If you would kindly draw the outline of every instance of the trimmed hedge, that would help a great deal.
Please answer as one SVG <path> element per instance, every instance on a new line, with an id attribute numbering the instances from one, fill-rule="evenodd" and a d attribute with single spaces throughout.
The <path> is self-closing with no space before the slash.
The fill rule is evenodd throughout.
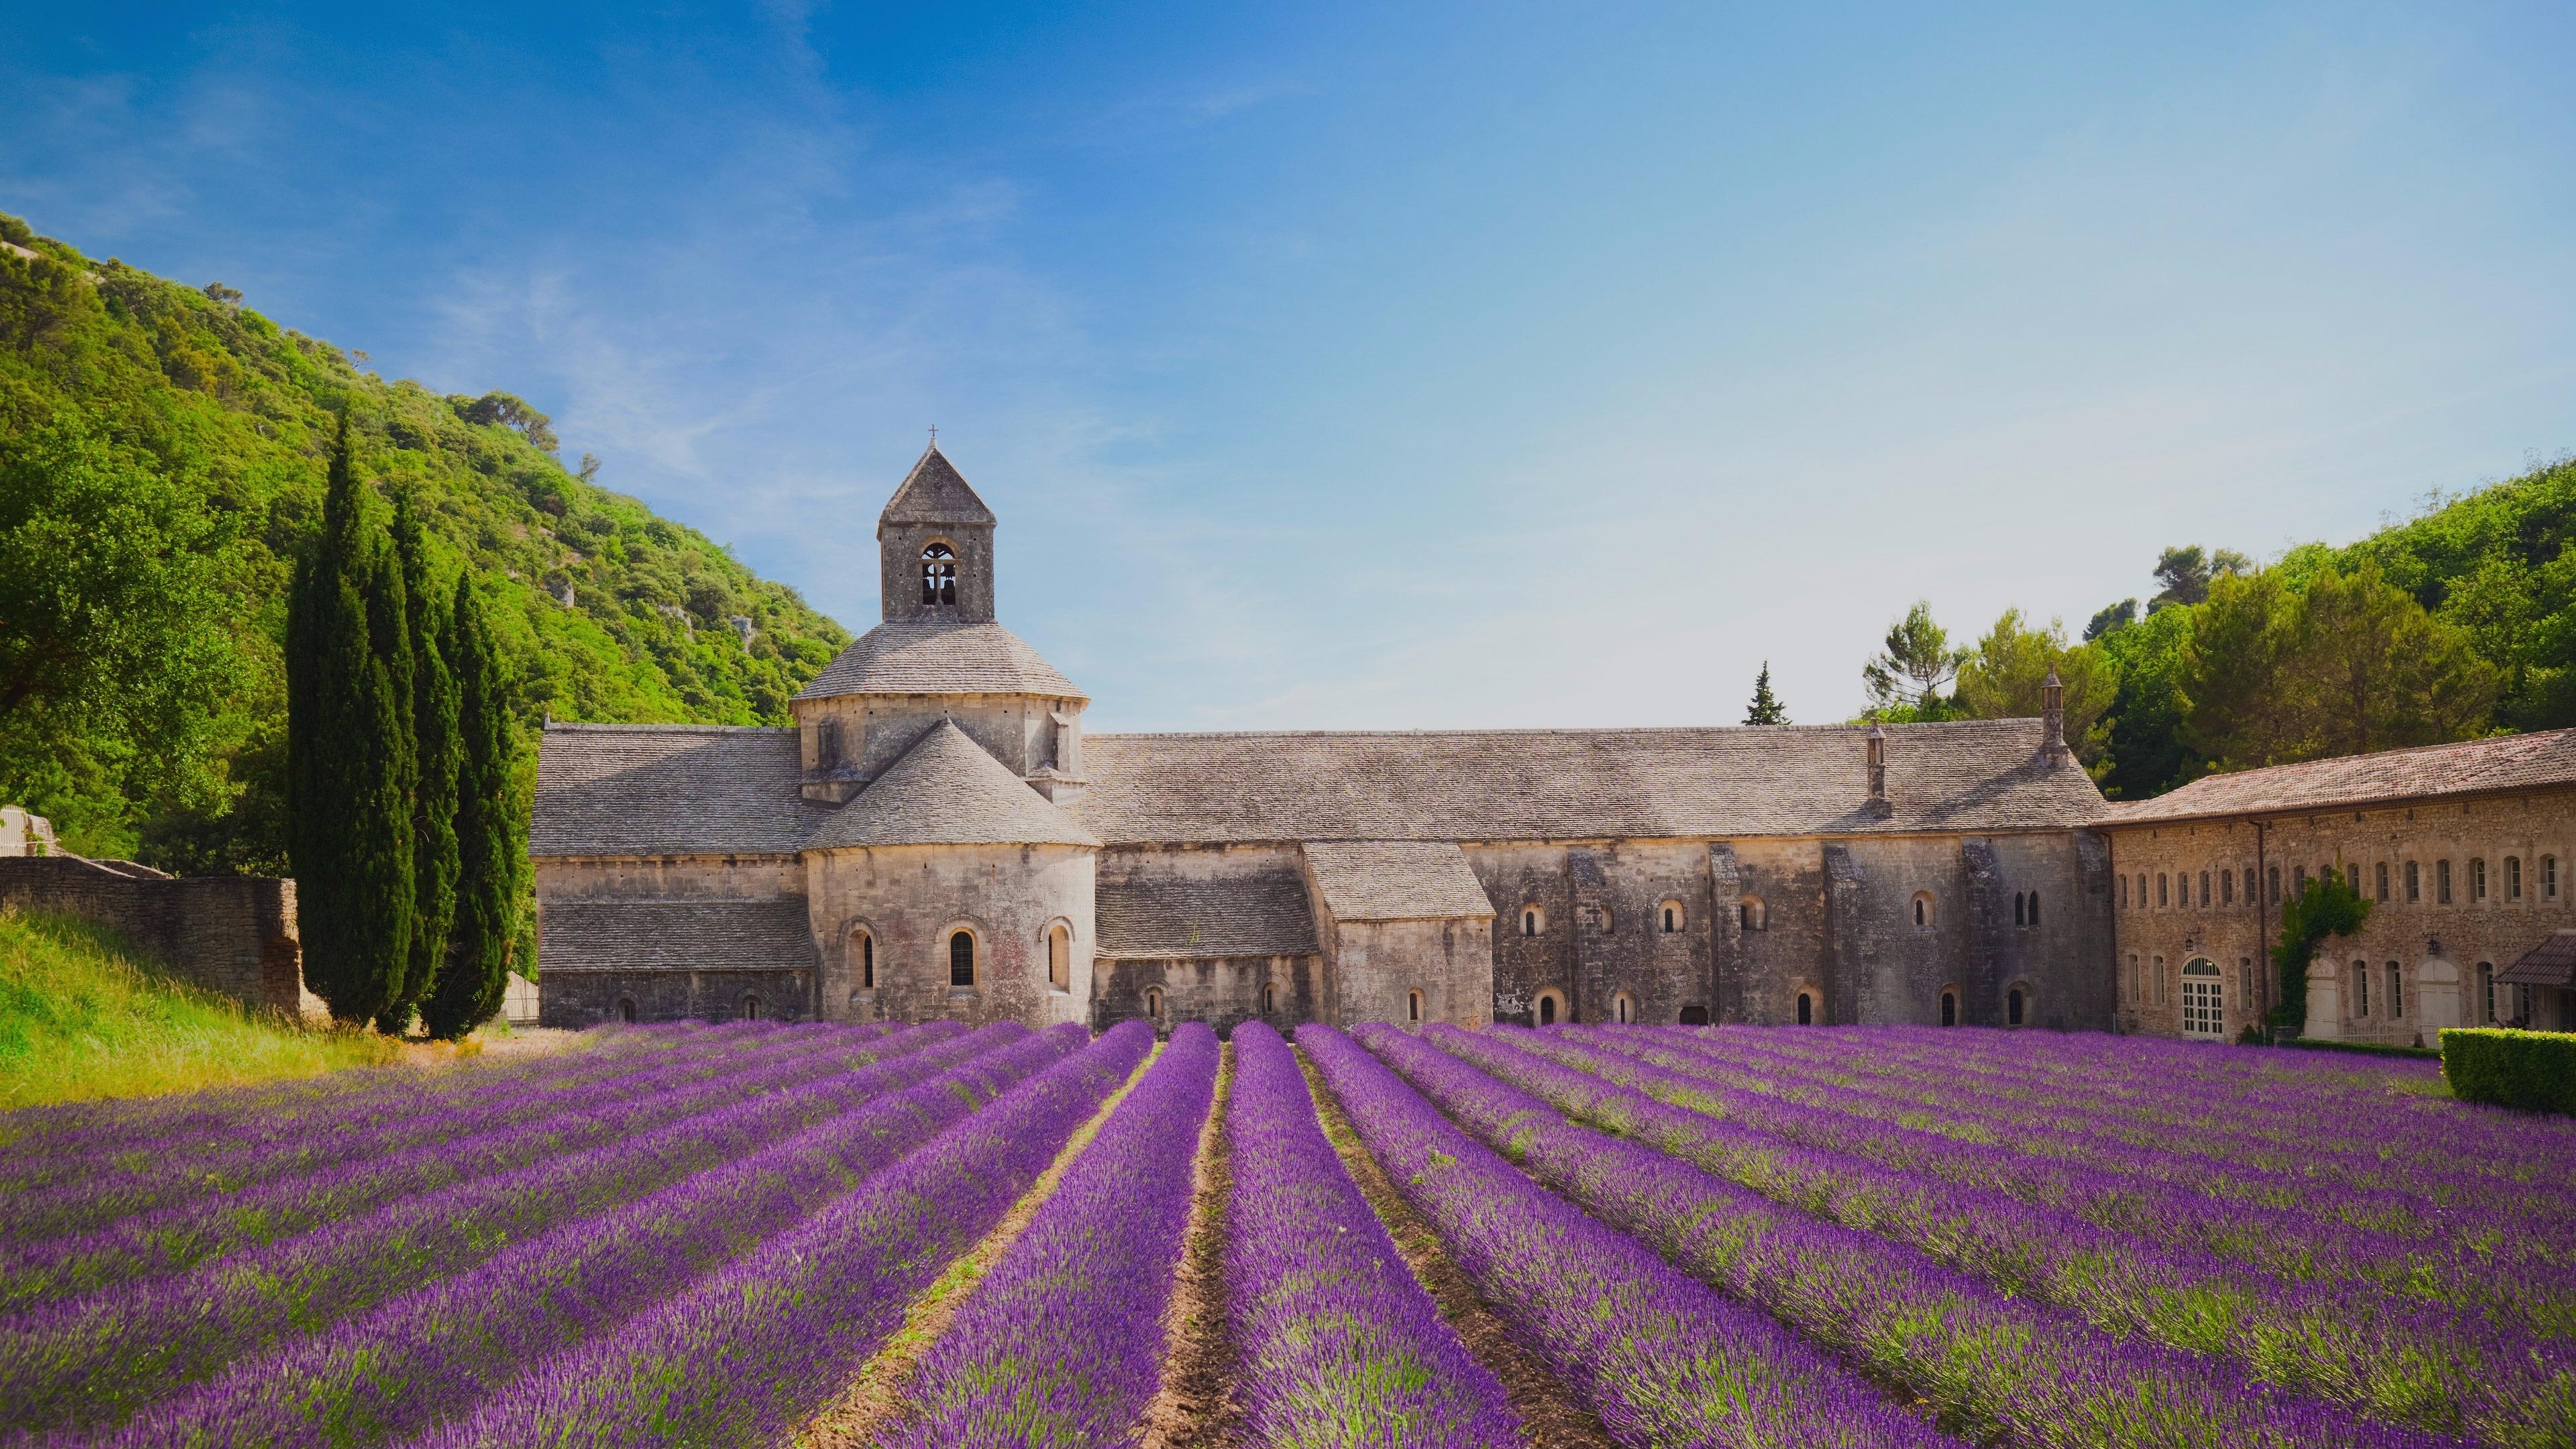
<path id="1" fill-rule="evenodd" d="M 2329 1051 L 2400 1058 L 2437 1059 L 2443 1055 L 2438 1048 L 2376 1043 L 2304 1038 L 2283 1038 L 2274 1043 L 2279 1046 L 2312 1051 Z"/>
<path id="2" fill-rule="evenodd" d="M 2535 1032 L 2500 1028 L 2450 1028 L 2441 1033 L 2443 1069 L 2455 1097 L 2462 1100 L 2576 1116 L 2576 1034 Z"/>

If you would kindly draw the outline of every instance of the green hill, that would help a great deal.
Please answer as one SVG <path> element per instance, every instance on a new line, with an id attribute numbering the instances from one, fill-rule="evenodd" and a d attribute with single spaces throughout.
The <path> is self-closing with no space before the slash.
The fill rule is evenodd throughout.
<path id="1" fill-rule="evenodd" d="M 755 577 L 721 546 L 565 469 L 546 418 L 505 392 L 456 397 L 366 371 L 363 356 L 272 323 L 223 287 L 189 288 L 35 235 L 20 220 L 0 219 L 0 503 L 0 795 L 51 816 L 70 850 L 134 858 L 177 871 L 283 871 L 281 639 L 289 561 L 317 527 L 334 416 L 348 410 L 362 473 L 384 491 L 415 489 L 453 567 L 471 568 L 492 600 L 504 648 L 524 679 L 523 719 L 785 723 L 787 699 L 848 640 L 790 588 Z"/>
<path id="2" fill-rule="evenodd" d="M 358 1029 L 311 1029 L 246 1011 L 235 1002 L 161 976 L 107 930 L 64 918 L 0 909 L 0 1110 L 52 1102 L 184 1091 L 389 1063 L 404 1051 L 395 1041 Z"/>

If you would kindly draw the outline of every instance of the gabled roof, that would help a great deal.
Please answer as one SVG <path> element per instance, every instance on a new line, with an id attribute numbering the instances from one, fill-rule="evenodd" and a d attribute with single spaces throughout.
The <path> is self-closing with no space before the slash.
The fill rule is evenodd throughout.
<path id="1" fill-rule="evenodd" d="M 1083 701 L 1087 697 L 1025 642 L 997 623 L 963 623 L 929 620 L 901 620 L 878 625 L 842 651 L 827 668 L 795 696 L 799 700 L 869 694 L 1029 694 Z"/>
<path id="2" fill-rule="evenodd" d="M 2499 983 L 2567 988 L 2576 985 L 2576 930 L 2560 929 L 2552 932 L 2538 945 L 2494 978 Z"/>
<path id="3" fill-rule="evenodd" d="M 801 800 L 799 743 L 793 729 L 692 726 L 549 724 L 542 737 L 529 848 L 531 856 L 726 854 L 793 854 L 821 812 Z"/>
<path id="4" fill-rule="evenodd" d="M 806 904 L 800 897 L 768 901 L 649 901 L 557 902 L 543 906 L 540 917 L 540 969 L 545 972 L 660 970 L 763 970 L 812 968 L 818 963 Z"/>
<path id="5" fill-rule="evenodd" d="M 1326 909 L 1336 921 L 1381 921 L 1468 918 L 1489 919 L 1496 913 L 1458 845 L 1451 842 L 1373 841 L 1308 843 L 1303 851 Z"/>
<path id="6" fill-rule="evenodd" d="M 1848 726 L 1374 733 L 1102 734 L 1084 739 L 1085 790 L 1069 811 L 1111 844 L 1408 840 L 1458 841 L 1845 835 L 2062 829 L 2083 826 L 2103 813 L 2103 798 L 2079 764 L 2043 758 L 2041 720 L 2015 719 L 1886 727 L 1888 810 L 1872 812 L 1867 798 L 1866 729 Z"/>
<path id="7" fill-rule="evenodd" d="M 1102 875 L 1095 894 L 1099 954 L 1109 959 L 1179 959 L 1311 955 L 1318 950 L 1308 893 L 1292 863 L 1284 857 L 1252 870 L 1211 878 Z"/>
<path id="8" fill-rule="evenodd" d="M 945 844 L 1053 844 L 1096 847 L 1100 842 L 974 741 L 951 720 L 943 719 L 860 794 L 812 830 L 805 844 L 812 849 Z"/>
<path id="9" fill-rule="evenodd" d="M 880 523 L 996 525 L 996 517 L 934 443 L 924 453 L 890 499 L 881 515 Z"/>
<path id="10" fill-rule="evenodd" d="M 2107 805 L 2101 823 L 2110 825 L 2339 808 L 2525 788 L 2576 784 L 2576 730 L 2560 730 L 2372 753 L 2209 776 L 2150 800 Z"/>

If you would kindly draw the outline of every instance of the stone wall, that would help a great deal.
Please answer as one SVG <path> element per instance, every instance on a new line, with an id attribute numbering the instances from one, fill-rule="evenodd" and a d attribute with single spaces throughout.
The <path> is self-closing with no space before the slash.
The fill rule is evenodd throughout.
<path id="1" fill-rule="evenodd" d="M 2302 879 L 2332 868 L 2356 878 L 2373 911 L 2360 933 L 2325 941 L 2310 974 L 2307 1035 L 2394 1044 L 2435 1043 L 2440 1027 L 2488 1021 L 2488 980 L 2558 928 L 2576 928 L 2576 790 L 2501 793 L 2458 801 L 2264 818 L 2165 823 L 2111 828 L 2111 868 L 2123 882 L 2115 889 L 2117 1013 L 2122 1029 L 2168 1036 L 2185 1035 L 2185 968 L 2200 959 L 2219 967 L 2221 1037 L 2260 1020 L 2276 995 L 2266 947 L 2279 936 L 2282 899 L 2296 892 Z M 2540 989 L 2528 1004 L 2543 1027 L 2567 1026 L 2561 993 Z M 2526 1005 L 2513 987 L 2494 988 L 2494 1018 L 2510 1019 Z M 2356 962 L 2368 968 L 2367 994 L 2352 979 Z M 2440 886 L 2446 864 L 2451 884 L 2447 902 Z"/>
<path id="2" fill-rule="evenodd" d="M 1095 860 L 1089 848 L 1051 845 L 865 847 L 807 854 L 807 893 L 816 942 L 822 951 L 824 1013 L 845 1019 L 919 1021 L 953 1019 L 975 1024 L 1007 1020 L 1040 1026 L 1088 1019 L 1093 992 Z M 976 941 L 978 982 L 970 989 L 951 986 L 950 937 L 961 928 Z M 1058 924 L 1069 932 L 1068 982 L 1061 989 L 1049 981 L 1048 931 Z M 875 985 L 864 981 L 866 952 L 873 951 Z"/>
<path id="3" fill-rule="evenodd" d="M 0 906 L 57 912 L 82 917 L 118 931 L 164 964 L 172 975 L 255 1006 L 296 1015 L 301 1005 L 300 944 L 296 929 L 294 881 L 274 878 L 213 876 L 177 878 L 135 864 L 53 856 L 0 858 Z"/>
<path id="4" fill-rule="evenodd" d="M 1242 1021 L 1259 1019 L 1286 1033 L 1303 1021 L 1321 1020 L 1321 958 L 1309 955 L 1196 959 L 1097 959 L 1090 1021 L 1096 1030 L 1105 1030 L 1127 1019 L 1150 1019 L 1163 1034 L 1184 1021 L 1205 1022 L 1223 1037 Z"/>
<path id="5" fill-rule="evenodd" d="M 686 1020 L 725 1022 L 756 1016 L 761 1019 L 792 1021 L 810 1020 L 813 986 L 809 973 L 798 969 L 727 969 L 602 971 L 544 969 L 539 983 L 540 1025 L 577 1030 L 624 1019 L 646 1022 Z"/>

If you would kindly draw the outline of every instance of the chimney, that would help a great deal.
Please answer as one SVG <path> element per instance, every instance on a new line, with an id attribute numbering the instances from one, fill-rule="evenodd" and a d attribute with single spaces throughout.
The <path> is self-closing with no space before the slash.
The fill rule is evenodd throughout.
<path id="1" fill-rule="evenodd" d="M 1886 790 L 1886 737 L 1884 728 L 1874 723 L 1866 739 L 1867 772 L 1869 797 L 1868 806 L 1872 813 L 1885 814 L 1891 809 Z"/>
<path id="2" fill-rule="evenodd" d="M 2042 758 L 2050 764 L 2062 763 L 2069 756 L 2064 734 L 2063 684 L 2053 664 L 2043 685 L 2043 707 L 2042 712 L 2044 731 Z"/>

